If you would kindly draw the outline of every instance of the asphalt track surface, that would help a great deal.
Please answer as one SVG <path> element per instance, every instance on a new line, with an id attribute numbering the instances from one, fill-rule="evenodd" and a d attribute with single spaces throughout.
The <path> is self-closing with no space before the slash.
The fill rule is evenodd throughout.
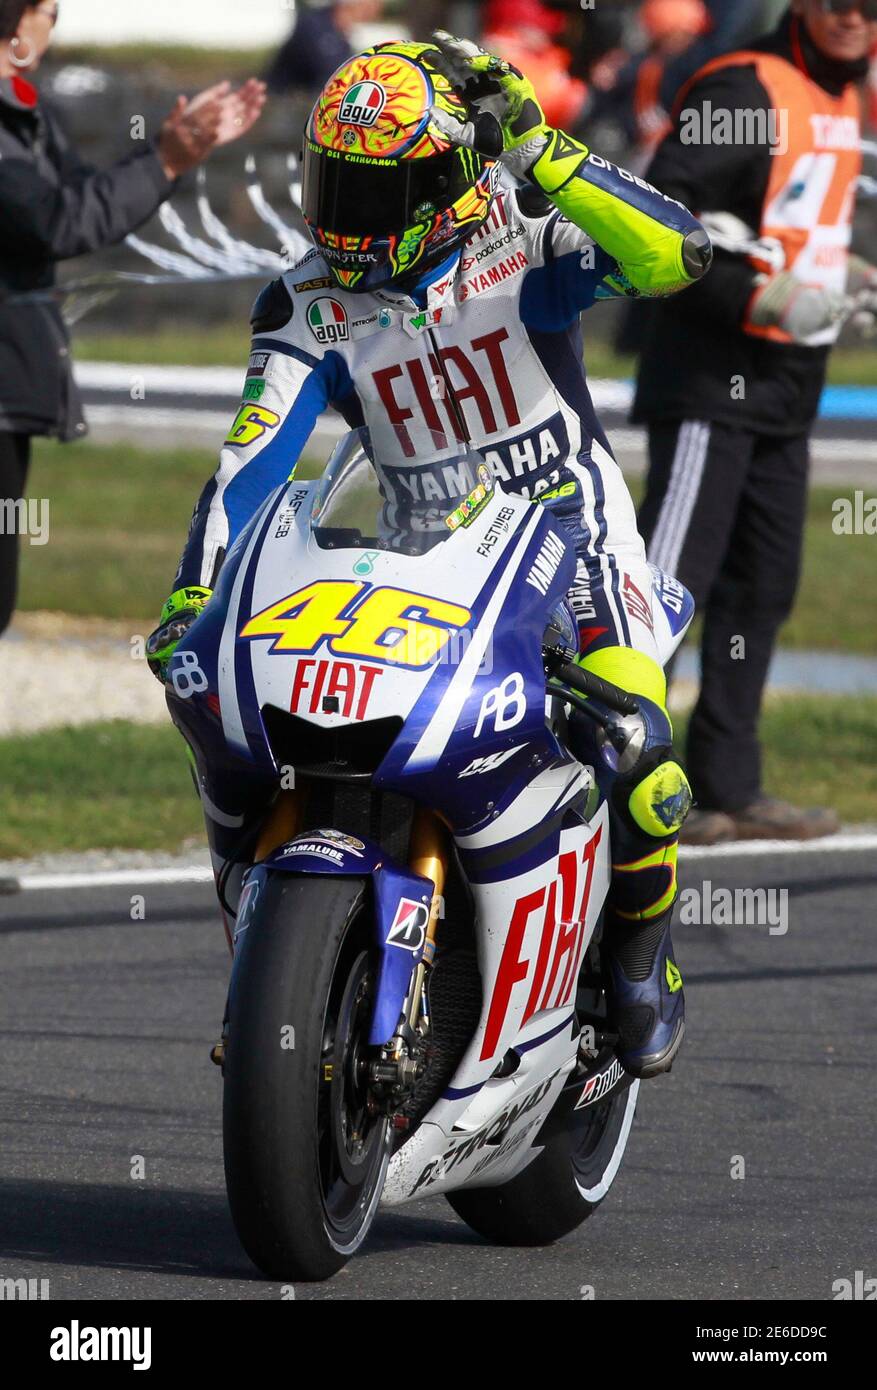
<path id="1" fill-rule="evenodd" d="M 688 994 L 689 1035 L 673 1075 L 642 1085 L 639 1112 L 618 1180 L 600 1211 L 577 1232 L 548 1250 L 518 1251 L 492 1247 L 468 1231 L 440 1196 L 379 1215 L 365 1249 L 331 1283 L 296 1286 L 296 1299 L 580 1300 L 589 1286 L 597 1299 L 831 1299 L 834 1279 L 875 1274 L 873 1112 L 877 947 L 872 915 L 877 872 L 872 852 L 700 860 L 683 871 L 682 886 L 787 888 L 788 934 L 770 935 L 766 927 L 682 926 L 676 936 Z M 222 1172 L 219 1071 L 207 1059 L 222 1017 L 228 960 L 209 885 L 146 887 L 145 921 L 130 921 L 131 887 L 27 892 L 0 898 L 0 1098 L 0 1278 L 49 1279 L 51 1299 L 271 1300 L 281 1298 L 281 1286 L 261 1278 L 239 1246 L 227 1211 Z M 730 1177 L 735 1155 L 745 1159 L 745 1179 Z M 132 1158 L 144 1159 L 145 1179 L 131 1179 Z"/>

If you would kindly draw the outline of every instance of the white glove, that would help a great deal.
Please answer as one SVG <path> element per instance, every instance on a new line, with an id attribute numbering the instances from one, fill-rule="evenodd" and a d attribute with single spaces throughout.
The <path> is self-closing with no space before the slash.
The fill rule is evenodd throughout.
<path id="1" fill-rule="evenodd" d="M 858 255 L 850 256 L 847 291 L 852 300 L 852 322 L 864 338 L 869 339 L 877 336 L 877 269 Z"/>
<path id="2" fill-rule="evenodd" d="M 550 131 L 531 83 L 519 70 L 504 60 L 487 53 L 471 40 L 457 38 L 439 29 L 432 37 L 441 55 L 434 60 L 456 90 L 466 108 L 466 121 L 460 122 L 437 105 L 430 110 L 433 121 L 451 141 L 473 148 L 487 158 L 500 160 L 507 169 L 518 177 L 523 177 L 547 145 Z"/>
<path id="3" fill-rule="evenodd" d="M 750 312 L 750 320 L 753 325 L 761 327 L 779 327 L 788 333 L 796 343 L 805 344 L 815 335 L 834 327 L 848 317 L 854 302 L 843 292 L 805 284 L 791 272 L 785 271 L 765 279 Z"/>

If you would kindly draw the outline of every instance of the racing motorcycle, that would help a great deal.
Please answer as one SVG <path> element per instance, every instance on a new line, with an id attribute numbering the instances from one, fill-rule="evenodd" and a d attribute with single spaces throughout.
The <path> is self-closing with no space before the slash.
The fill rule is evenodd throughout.
<path id="1" fill-rule="evenodd" d="M 462 1220 L 490 1241 L 523 1246 L 550 1243 L 579 1226 L 607 1197 L 628 1143 L 640 1084 L 622 1069 L 609 1023 L 599 937 L 611 866 L 608 811 L 593 771 L 568 751 L 569 720 L 587 717 L 603 739 L 620 740 L 636 700 L 575 666 L 576 628 L 565 597 L 574 579 L 575 555 L 547 508 L 502 489 L 478 454 L 440 464 L 453 501 L 399 521 L 367 434 L 345 437 L 317 481 L 291 480 L 269 496 L 227 554 L 213 599 L 174 653 L 169 672 L 168 707 L 190 750 L 210 834 L 233 959 L 223 1035 L 212 1056 L 222 1066 L 224 1158 L 229 1201 L 239 1239 L 257 1266 L 272 1278 L 318 1280 L 338 1271 L 364 1241 L 377 1209 L 443 1193 Z M 681 586 L 655 571 L 653 613 L 664 660 L 676 649 L 691 615 Z"/>

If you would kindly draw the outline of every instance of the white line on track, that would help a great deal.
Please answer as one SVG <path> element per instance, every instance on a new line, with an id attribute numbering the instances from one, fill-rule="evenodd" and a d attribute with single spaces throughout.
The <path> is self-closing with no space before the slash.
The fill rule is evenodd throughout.
<path id="1" fill-rule="evenodd" d="M 163 868 L 26 874 L 19 877 L 4 878 L 0 867 L 0 892 L 30 891 L 39 890 L 49 891 L 106 887 L 133 887 L 164 884 L 211 883 L 214 878 L 212 869 L 203 865 L 182 865 Z M 739 841 L 710 846 L 681 846 L 680 861 L 684 864 L 689 862 L 738 857 L 743 858 L 765 857 L 771 855 L 814 855 L 877 851 L 877 833 L 848 833 L 805 842 L 775 840 L 765 841 Z"/>
<path id="2" fill-rule="evenodd" d="M 19 890 L 54 890 L 105 887 L 213 882 L 214 874 L 209 866 L 194 865 L 151 869 L 57 873 L 40 873 L 23 875 L 16 880 L 5 880 L 11 883 L 17 882 Z"/>
<path id="3" fill-rule="evenodd" d="M 757 841 L 736 841 L 710 846 L 680 846 L 680 861 L 684 863 L 701 859 L 798 854 L 825 854 L 877 850 L 877 833 L 841 834 L 808 841 L 769 840 Z"/>

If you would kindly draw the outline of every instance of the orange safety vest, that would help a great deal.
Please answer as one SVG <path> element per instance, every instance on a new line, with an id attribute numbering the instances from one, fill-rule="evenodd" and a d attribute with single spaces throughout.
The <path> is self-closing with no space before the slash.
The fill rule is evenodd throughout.
<path id="1" fill-rule="evenodd" d="M 633 99 L 639 145 L 647 153 L 655 149 L 672 129 L 672 122 L 661 101 L 661 88 L 666 68 L 665 62 L 655 55 L 644 59 L 638 70 Z"/>
<path id="2" fill-rule="evenodd" d="M 862 170 L 861 133 L 862 108 L 858 89 L 851 83 L 840 97 L 831 96 L 796 65 L 777 55 L 742 50 L 711 61 L 696 74 L 677 103 L 677 114 L 688 90 L 707 75 L 730 66 L 753 64 L 768 94 L 773 122 L 771 173 L 757 236 L 777 240 L 785 251 L 785 267 L 807 284 L 842 291 L 846 288 L 857 182 Z M 776 327 L 758 327 L 745 320 L 743 327 L 750 335 L 788 344 L 791 335 Z M 809 338 L 810 347 L 835 342 L 840 325 Z M 749 257 L 755 267 L 763 269 L 755 257 Z"/>

